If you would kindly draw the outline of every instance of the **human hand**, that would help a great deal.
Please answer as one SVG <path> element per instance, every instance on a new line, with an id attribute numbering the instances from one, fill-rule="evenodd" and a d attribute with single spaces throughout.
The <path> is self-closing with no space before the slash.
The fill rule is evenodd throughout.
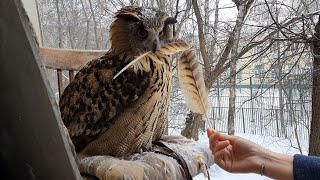
<path id="1" fill-rule="evenodd" d="M 261 169 L 261 165 L 264 161 L 264 157 L 268 156 L 268 151 L 264 148 L 250 141 L 240 137 L 223 134 L 216 132 L 212 129 L 209 128 L 207 132 L 209 138 L 210 148 L 214 156 L 214 160 L 217 165 L 223 169 L 229 172 L 238 173 L 260 173 Z"/>

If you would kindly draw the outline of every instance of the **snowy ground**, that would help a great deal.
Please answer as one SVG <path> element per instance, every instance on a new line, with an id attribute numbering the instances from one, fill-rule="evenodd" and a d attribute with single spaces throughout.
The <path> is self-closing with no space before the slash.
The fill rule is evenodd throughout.
<path id="1" fill-rule="evenodd" d="M 248 139 L 261 145 L 272 151 L 291 155 L 296 154 L 300 154 L 300 150 L 296 148 L 297 144 L 295 139 L 288 139 L 272 137 L 267 137 L 249 134 L 235 134 L 238 136 Z M 220 168 L 216 165 L 212 165 L 209 171 L 211 179 L 218 180 L 259 180 L 270 179 L 256 174 L 232 174 L 225 171 Z M 302 153 L 307 154 L 308 145 L 308 141 L 306 140 L 301 140 Z M 207 139 L 206 134 L 202 134 L 199 141 L 202 142 L 208 142 L 208 137 Z M 203 180 L 206 178 L 201 174 L 193 178 L 195 180 Z"/>

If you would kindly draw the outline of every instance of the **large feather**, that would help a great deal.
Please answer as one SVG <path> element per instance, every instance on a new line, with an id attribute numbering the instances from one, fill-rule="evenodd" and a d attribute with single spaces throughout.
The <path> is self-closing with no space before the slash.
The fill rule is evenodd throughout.
<path id="1" fill-rule="evenodd" d="M 207 115 L 208 107 L 209 107 L 208 102 L 208 96 L 205 85 L 203 75 L 202 69 L 197 60 L 195 54 L 194 50 L 188 50 L 184 52 L 183 53 L 178 62 L 178 72 L 179 82 L 183 92 L 184 93 L 186 98 L 186 102 L 191 111 L 205 115 Z"/>
<path id="2" fill-rule="evenodd" d="M 158 50 L 156 51 L 156 55 L 160 56 L 165 55 L 172 55 L 179 52 L 189 50 L 187 49 L 191 49 L 190 48 L 189 44 L 184 41 L 180 39 L 174 39 L 176 40 L 172 40 L 172 42 L 166 44 Z"/>
<path id="3" fill-rule="evenodd" d="M 132 65 L 134 64 L 143 58 L 145 58 L 145 56 L 146 56 L 150 53 L 152 52 L 150 51 L 147 52 L 137 57 L 129 63 L 122 69 L 112 78 L 115 79 L 118 77 L 118 76 Z"/>
<path id="4" fill-rule="evenodd" d="M 164 63 L 160 61 L 157 56 L 161 57 L 162 56 L 172 55 L 176 53 L 190 49 L 190 46 L 184 41 L 180 39 L 174 39 L 176 40 L 172 40 L 172 42 L 166 44 L 154 53 L 153 53 L 150 51 L 147 52 L 140 55 L 133 60 L 129 63 L 116 74 L 113 78 L 114 79 L 115 79 L 122 73 L 131 66 L 133 65 L 136 72 L 139 69 L 143 69 L 149 71 L 150 69 L 150 65 L 148 60 L 147 59 L 148 57 L 152 60 L 156 62 L 158 64 L 162 64 Z"/>

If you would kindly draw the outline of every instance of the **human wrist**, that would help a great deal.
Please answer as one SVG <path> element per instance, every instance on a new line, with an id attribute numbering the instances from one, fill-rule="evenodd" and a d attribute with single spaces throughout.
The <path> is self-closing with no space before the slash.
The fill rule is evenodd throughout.
<path id="1" fill-rule="evenodd" d="M 274 152 L 269 151 L 271 152 L 267 153 L 263 156 L 262 156 L 260 164 L 260 170 L 257 174 L 261 174 L 262 167 L 264 163 L 264 170 L 262 173 L 266 176 L 275 179 L 293 179 L 293 157 L 288 155 L 281 154 Z"/>
<path id="2" fill-rule="evenodd" d="M 263 163 L 264 165 L 269 164 L 270 160 L 270 153 L 272 152 L 268 151 L 270 150 L 264 149 L 260 151 L 259 151 L 253 160 L 254 161 L 253 164 L 254 165 L 251 173 L 261 174 L 265 174 L 265 170 L 266 166 L 264 169 L 264 170 L 262 169 Z M 263 172 L 261 171 L 263 170 Z"/>

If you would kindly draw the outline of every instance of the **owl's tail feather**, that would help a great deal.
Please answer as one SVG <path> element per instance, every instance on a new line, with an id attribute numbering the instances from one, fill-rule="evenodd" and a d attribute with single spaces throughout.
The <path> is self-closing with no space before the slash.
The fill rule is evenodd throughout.
<path id="1" fill-rule="evenodd" d="M 207 116 L 208 108 L 209 108 L 208 97 L 204 81 L 202 69 L 197 60 L 196 57 L 194 50 L 186 50 L 188 51 L 184 51 L 180 58 L 178 62 L 178 75 L 180 86 L 182 90 L 185 95 L 186 102 L 191 111 L 202 114 L 206 116 Z"/>

